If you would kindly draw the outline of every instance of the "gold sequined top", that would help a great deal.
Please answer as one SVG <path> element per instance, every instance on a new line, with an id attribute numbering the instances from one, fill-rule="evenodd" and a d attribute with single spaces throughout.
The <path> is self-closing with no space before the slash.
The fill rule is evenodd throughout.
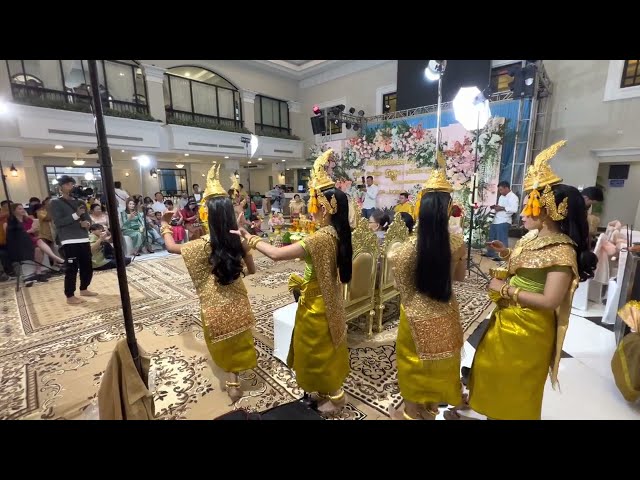
<path id="1" fill-rule="evenodd" d="M 508 258 L 509 264 L 508 268 L 510 275 L 515 275 L 520 268 L 533 269 L 542 269 L 561 266 L 570 267 L 573 275 L 571 283 L 561 303 L 555 311 L 556 315 L 557 327 L 555 352 L 551 360 L 550 371 L 552 385 L 556 385 L 563 343 L 568 326 L 573 296 L 579 282 L 579 278 L 576 253 L 572 239 L 563 233 L 556 233 L 539 238 L 537 230 L 532 230 L 519 240 Z"/>
<path id="2" fill-rule="evenodd" d="M 338 346 L 345 340 L 347 331 L 344 304 L 342 293 L 342 285 L 340 281 L 337 263 L 338 235 L 333 226 L 325 226 L 306 239 L 303 247 L 311 258 L 306 260 L 311 263 L 314 274 L 309 280 L 318 282 L 325 305 L 327 321 L 334 346 Z M 307 275 L 304 280 L 307 281 Z"/>
<path id="3" fill-rule="evenodd" d="M 406 316 L 411 328 L 413 338 L 417 353 L 422 360 L 437 360 L 451 357 L 460 351 L 463 345 L 463 334 L 457 301 L 453 293 L 450 302 L 440 302 L 432 299 L 416 290 L 415 277 L 417 265 L 417 237 L 412 237 L 400 247 L 391 253 L 390 258 L 393 268 L 396 285 L 401 295 L 401 300 Z M 450 234 L 450 244 L 452 255 L 452 263 L 451 268 L 453 273 L 458 262 L 464 258 L 464 241 L 462 235 L 456 234 Z"/>
<path id="4" fill-rule="evenodd" d="M 212 267 L 209 261 L 211 246 L 208 235 L 190 242 L 183 245 L 181 253 L 197 292 L 200 301 L 202 322 L 207 324 L 213 342 L 217 342 L 227 339 L 254 327 L 255 321 L 242 276 L 230 285 L 220 285 L 212 271 Z"/>

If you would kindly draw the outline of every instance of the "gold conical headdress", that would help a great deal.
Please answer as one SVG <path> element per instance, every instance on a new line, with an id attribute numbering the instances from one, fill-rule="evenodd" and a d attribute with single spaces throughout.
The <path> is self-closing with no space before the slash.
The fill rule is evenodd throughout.
<path id="1" fill-rule="evenodd" d="M 442 153 L 438 151 L 437 158 L 438 168 L 433 169 L 428 179 L 423 186 L 423 191 L 437 191 L 450 193 L 454 190 L 452 184 L 447 180 L 446 173 L 446 162 Z"/>
<path id="2" fill-rule="evenodd" d="M 235 174 L 234 174 L 230 177 L 232 182 L 232 183 L 230 188 L 234 190 L 234 198 L 239 194 L 240 190 L 239 181 Z"/>
<path id="3" fill-rule="evenodd" d="M 529 192 L 528 202 L 522 212 L 522 215 L 536 217 L 540 215 L 542 208 L 546 208 L 547 212 L 553 221 L 560 221 L 567 217 L 568 209 L 568 197 L 565 197 L 559 205 L 556 205 L 554 194 L 551 187 L 562 182 L 562 180 L 550 167 L 549 162 L 556 154 L 560 148 L 566 144 L 566 140 L 562 140 L 552 145 L 538 154 L 529 168 L 523 182 L 524 193 Z M 538 191 L 544 188 L 542 194 Z"/>
<path id="4" fill-rule="evenodd" d="M 318 213 L 318 204 L 323 204 L 328 212 L 332 215 L 337 212 L 337 202 L 334 195 L 329 202 L 321 191 L 335 187 L 335 182 L 329 176 L 326 171 L 326 165 L 333 153 L 333 149 L 329 149 L 315 160 L 311 174 L 311 178 L 308 185 L 309 185 L 310 200 L 308 209 L 310 213 Z"/>
<path id="5" fill-rule="evenodd" d="M 220 182 L 219 177 L 220 164 L 214 163 L 210 169 L 207 175 L 206 184 L 206 188 L 203 194 L 202 198 L 202 202 L 211 197 L 216 196 L 223 196 L 228 195 L 226 191 L 223 187 Z"/>
<path id="6" fill-rule="evenodd" d="M 561 140 L 539 153 L 536 157 L 532 165 L 530 165 L 524 180 L 524 192 L 528 192 L 556 184 L 562 182 L 562 179 L 554 173 L 548 162 L 557 154 L 558 150 L 566 144 L 566 140 Z"/>

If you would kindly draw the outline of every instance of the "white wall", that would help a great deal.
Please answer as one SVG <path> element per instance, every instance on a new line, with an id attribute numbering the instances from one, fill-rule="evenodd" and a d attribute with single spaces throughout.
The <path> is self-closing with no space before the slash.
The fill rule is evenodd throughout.
<path id="1" fill-rule="evenodd" d="M 600 226 L 606 226 L 607 223 L 613 220 L 618 220 L 624 224 L 634 224 L 637 231 L 640 224 L 636 223 L 640 198 L 640 158 L 636 157 L 630 165 L 629 176 L 627 180 L 625 180 L 624 187 L 617 188 L 609 187 L 608 177 L 610 165 L 609 163 L 604 163 L 599 166 L 598 172 L 598 176 L 602 178 L 606 185 L 605 198 L 601 219 Z M 629 161 L 618 161 L 617 163 L 621 164 L 630 163 Z"/>
<path id="2" fill-rule="evenodd" d="M 548 144 L 565 138 L 568 142 L 552 162 L 553 168 L 568 184 L 594 186 L 598 170 L 598 162 L 589 150 L 640 146 L 640 98 L 603 102 L 609 64 L 609 60 L 545 60 L 544 64 L 550 78 L 554 85 L 550 127 L 548 134 Z M 621 158 L 619 163 L 624 163 L 625 159 Z"/>

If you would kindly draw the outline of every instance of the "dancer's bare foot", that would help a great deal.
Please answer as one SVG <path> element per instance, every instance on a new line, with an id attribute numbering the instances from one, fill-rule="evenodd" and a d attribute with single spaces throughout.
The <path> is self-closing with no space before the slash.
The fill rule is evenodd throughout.
<path id="1" fill-rule="evenodd" d="M 86 290 L 80 290 L 80 295 L 82 296 L 86 296 L 91 297 L 98 296 L 98 293 L 90 291 L 88 289 Z"/>
<path id="2" fill-rule="evenodd" d="M 432 410 L 423 406 L 418 406 L 414 409 L 415 411 L 410 414 L 406 411 L 406 403 L 404 408 L 395 409 L 394 407 L 390 406 L 389 409 L 389 414 L 392 420 L 435 420 L 438 413 L 437 407 Z"/>
<path id="3" fill-rule="evenodd" d="M 85 301 L 77 297 L 73 296 L 67 298 L 67 304 L 72 305 L 79 305 L 85 303 Z"/>

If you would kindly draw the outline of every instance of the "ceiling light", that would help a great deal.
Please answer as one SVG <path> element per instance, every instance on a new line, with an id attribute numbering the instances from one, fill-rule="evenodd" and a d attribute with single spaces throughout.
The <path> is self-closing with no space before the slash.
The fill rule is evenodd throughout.
<path id="1" fill-rule="evenodd" d="M 125 172 L 125 176 L 128 177 L 130 176 L 130 173 L 129 172 Z"/>
<path id="2" fill-rule="evenodd" d="M 286 160 L 284 159 L 281 160 L 282 162 L 286 162 Z"/>
<path id="3" fill-rule="evenodd" d="M 119 74 L 120 76 L 124 76 L 126 75 L 122 72 L 120 72 Z"/>
<path id="4" fill-rule="evenodd" d="M 123 153 L 125 153 L 125 150 L 123 149 L 120 151 Z"/>
<path id="5" fill-rule="evenodd" d="M 288 171 L 290 171 L 290 168 L 285 169 Z"/>
<path id="6" fill-rule="evenodd" d="M 56 145 L 53 147 L 57 150 L 58 150 L 65 148 L 61 145 Z"/>
<path id="7" fill-rule="evenodd" d="M 261 156 L 260 158 L 259 156 L 258 161 L 262 161 L 263 160 Z"/>
<path id="8" fill-rule="evenodd" d="M 182 169 L 184 166 L 184 164 L 176 164 L 176 166 L 178 169 Z"/>
<path id="9" fill-rule="evenodd" d="M 229 159 L 229 156 L 224 156 L 225 159 Z"/>
<path id="10" fill-rule="evenodd" d="M 205 173 L 202 173 L 201 176 L 204 177 L 206 176 Z"/>
<path id="11" fill-rule="evenodd" d="M 247 162 L 248 164 L 252 164 L 252 162 L 250 161 Z"/>
<path id="12" fill-rule="evenodd" d="M 188 153 L 185 153 L 184 156 L 187 157 L 191 154 Z"/>
<path id="13" fill-rule="evenodd" d="M 150 158 L 146 155 L 142 155 L 137 157 L 136 158 L 138 162 L 139 162 L 140 166 L 145 167 L 149 166 L 150 162 Z"/>
<path id="14" fill-rule="evenodd" d="M 73 163 L 78 166 L 81 166 L 85 164 L 85 160 L 81 159 L 78 158 L 78 154 L 75 155 L 75 160 L 73 160 Z"/>

